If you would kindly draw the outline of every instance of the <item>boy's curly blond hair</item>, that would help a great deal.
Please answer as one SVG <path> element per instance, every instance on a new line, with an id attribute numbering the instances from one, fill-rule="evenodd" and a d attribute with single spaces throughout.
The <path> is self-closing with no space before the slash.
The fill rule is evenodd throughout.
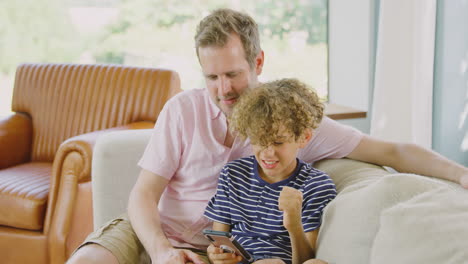
<path id="1" fill-rule="evenodd" d="M 278 140 L 279 134 L 285 132 L 294 136 L 294 141 L 297 141 L 303 134 L 306 129 L 314 129 L 318 126 L 322 119 L 324 106 L 320 101 L 316 93 L 305 84 L 296 79 L 283 79 L 265 83 L 244 93 L 240 100 L 236 105 L 229 119 L 229 124 L 232 130 L 236 132 L 243 138 L 249 138 L 252 144 L 264 146 L 269 146 Z"/>

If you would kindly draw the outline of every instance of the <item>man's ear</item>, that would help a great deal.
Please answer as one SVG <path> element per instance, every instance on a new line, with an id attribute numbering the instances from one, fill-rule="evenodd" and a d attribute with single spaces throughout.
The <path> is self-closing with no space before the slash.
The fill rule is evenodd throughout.
<path id="1" fill-rule="evenodd" d="M 313 130 L 309 128 L 307 128 L 303 133 L 301 137 L 300 146 L 300 148 L 304 148 L 310 141 L 312 138 L 313 134 Z"/>
<path id="2" fill-rule="evenodd" d="M 258 54 L 255 59 L 255 70 L 257 75 L 260 75 L 262 73 L 264 62 L 264 52 L 262 49 Z"/>

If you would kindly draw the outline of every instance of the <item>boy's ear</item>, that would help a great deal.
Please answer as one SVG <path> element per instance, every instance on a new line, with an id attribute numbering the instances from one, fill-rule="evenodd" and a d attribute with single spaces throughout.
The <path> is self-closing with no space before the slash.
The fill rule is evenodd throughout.
<path id="1" fill-rule="evenodd" d="M 304 148 L 310 141 L 312 138 L 313 134 L 313 130 L 309 128 L 305 130 L 301 138 L 300 147 L 300 148 Z"/>

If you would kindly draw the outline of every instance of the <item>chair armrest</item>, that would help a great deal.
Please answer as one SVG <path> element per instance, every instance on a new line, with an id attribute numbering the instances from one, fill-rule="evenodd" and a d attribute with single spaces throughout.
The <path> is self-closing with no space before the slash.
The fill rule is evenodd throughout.
<path id="1" fill-rule="evenodd" d="M 67 239 L 71 236 L 70 232 L 72 229 L 76 232 L 87 232 L 91 230 L 80 230 L 80 228 L 72 228 L 73 225 L 92 226 L 92 218 L 90 213 L 80 216 L 73 213 L 77 205 L 78 193 L 79 187 L 91 180 L 91 165 L 94 146 L 98 138 L 104 137 L 111 132 L 118 130 L 145 129 L 154 127 L 154 123 L 150 122 L 136 122 L 122 126 L 109 129 L 92 132 L 76 136 L 66 140 L 60 146 L 54 159 L 50 189 L 48 201 L 48 205 L 44 227 L 44 233 L 49 233 L 49 253 L 51 257 L 51 263 L 63 263 L 66 259 L 66 251 Z M 81 219 L 74 219 L 73 215 L 78 217 Z M 91 202 L 88 207 L 91 209 Z"/>
<path id="2" fill-rule="evenodd" d="M 20 113 L 14 113 L 14 114 L 1 118 L 0 119 L 0 169 L 9 167 L 29 161 L 31 148 L 32 134 L 32 121 L 28 115 Z"/>
<path id="3" fill-rule="evenodd" d="M 104 130 L 96 131 L 76 136 L 68 139 L 62 143 L 58 150 L 54 159 L 53 174 L 57 176 L 63 175 L 70 171 L 79 172 L 73 174 L 78 176 L 78 182 L 89 181 L 91 176 L 91 165 L 93 149 L 97 139 L 114 131 L 124 130 L 147 129 L 154 127 L 154 123 L 150 122 L 137 122 L 126 125 L 112 128 Z M 74 155 L 79 154 L 79 157 Z M 53 187 L 53 181 L 52 183 L 52 189 Z"/>
<path id="4" fill-rule="evenodd" d="M 101 226 L 106 222 L 118 216 L 126 211 L 127 207 L 129 194 L 139 174 L 140 170 L 138 163 L 151 136 L 152 129 L 146 129 L 144 130 L 118 131 L 110 133 L 105 137 L 100 138 L 96 143 L 93 158 L 92 169 L 93 213 L 95 229 Z"/>

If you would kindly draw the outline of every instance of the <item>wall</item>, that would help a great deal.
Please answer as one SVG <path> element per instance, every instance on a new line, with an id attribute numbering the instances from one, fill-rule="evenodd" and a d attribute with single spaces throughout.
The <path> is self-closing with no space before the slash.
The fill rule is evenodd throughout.
<path id="1" fill-rule="evenodd" d="M 468 0 L 454 0 L 450 1 L 438 0 L 437 10 L 435 61 L 433 116 L 433 149 L 441 154 L 468 167 Z"/>

